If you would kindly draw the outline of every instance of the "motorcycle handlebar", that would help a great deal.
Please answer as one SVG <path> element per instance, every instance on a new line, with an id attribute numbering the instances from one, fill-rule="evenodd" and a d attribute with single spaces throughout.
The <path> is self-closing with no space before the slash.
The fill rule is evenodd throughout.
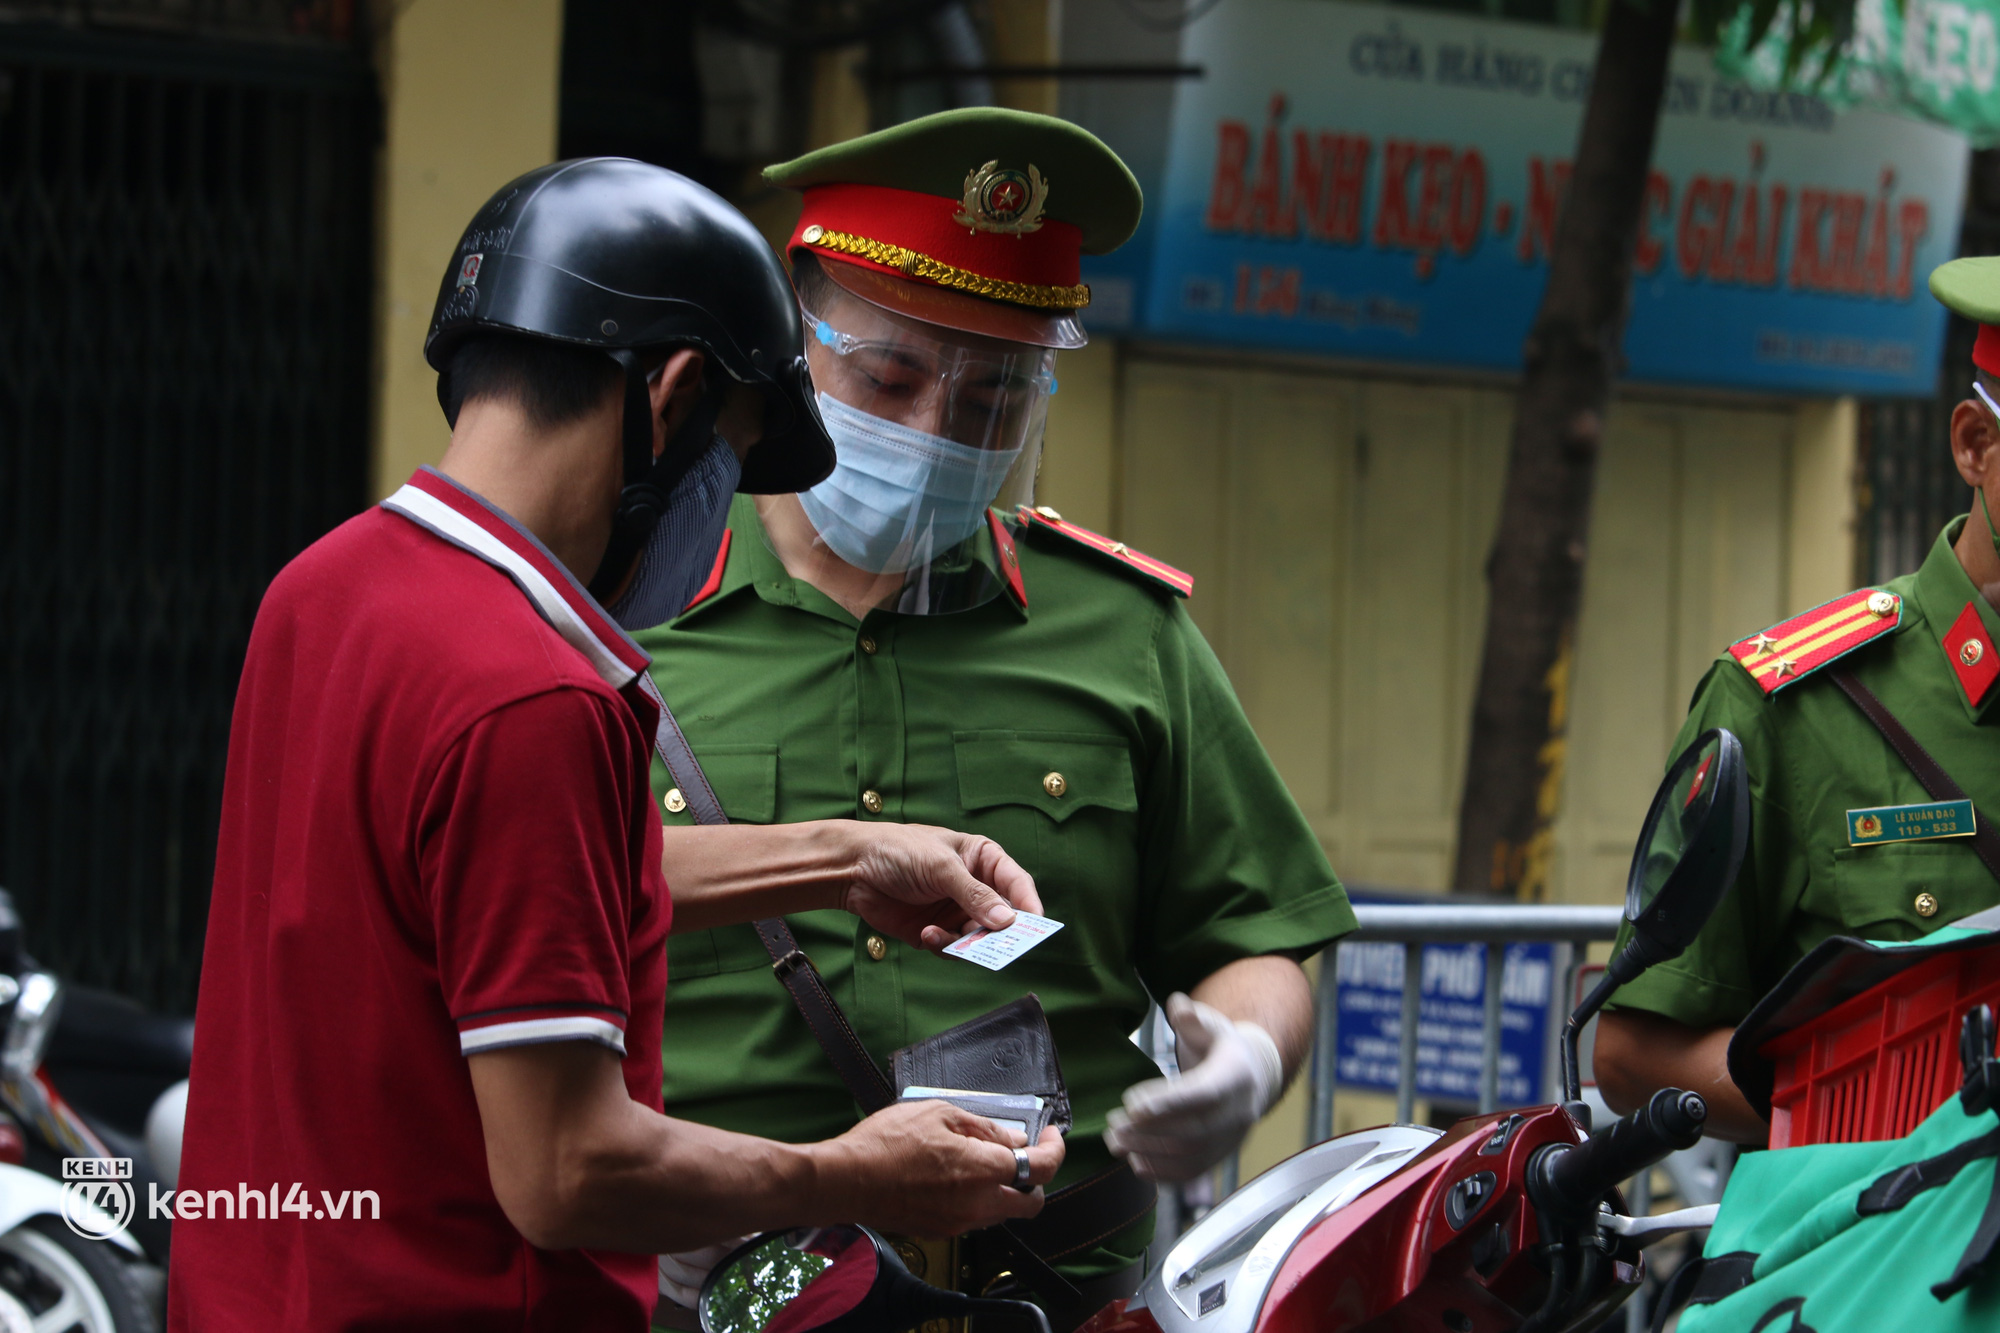
<path id="1" fill-rule="evenodd" d="M 1671 1088 L 1659 1090 L 1646 1105 L 1577 1146 L 1558 1146 L 1543 1152 L 1531 1170 L 1529 1195 L 1539 1207 L 1574 1222 L 1593 1215 L 1600 1201 L 1621 1181 L 1650 1169 L 1671 1153 L 1691 1147 L 1700 1139 L 1707 1112 L 1705 1101 L 1695 1092 Z"/>

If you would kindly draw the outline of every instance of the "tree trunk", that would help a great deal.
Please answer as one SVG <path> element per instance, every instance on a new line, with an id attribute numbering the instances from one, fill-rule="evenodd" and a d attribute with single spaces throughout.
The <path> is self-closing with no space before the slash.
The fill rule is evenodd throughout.
<path id="1" fill-rule="evenodd" d="M 1631 271 L 1676 25 L 1677 0 L 1611 0 L 1571 177 L 1558 221 L 1547 287 L 1527 342 L 1498 533 L 1488 563 L 1490 602 L 1460 815 L 1454 889 L 1536 899 L 1546 897 L 1553 825 L 1560 803 L 1572 647 L 1580 602 L 1596 462 L 1629 308 Z"/>

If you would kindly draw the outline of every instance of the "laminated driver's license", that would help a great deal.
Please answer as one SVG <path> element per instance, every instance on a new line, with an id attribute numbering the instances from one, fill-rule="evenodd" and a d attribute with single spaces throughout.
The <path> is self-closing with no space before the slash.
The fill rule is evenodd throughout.
<path id="1" fill-rule="evenodd" d="M 976 929 L 946 947 L 943 952 L 995 971 L 1000 970 L 1063 928 L 1063 924 L 1047 917 L 1017 910 L 1013 924 L 1000 931 Z"/>

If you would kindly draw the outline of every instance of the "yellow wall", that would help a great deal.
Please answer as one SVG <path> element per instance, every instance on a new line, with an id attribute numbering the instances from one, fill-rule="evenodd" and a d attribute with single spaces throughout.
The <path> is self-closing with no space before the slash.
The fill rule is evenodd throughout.
<path id="1" fill-rule="evenodd" d="M 437 291 L 460 234 L 478 207 L 506 180 L 554 158 L 558 118 L 562 0 L 399 0 L 383 6 L 377 56 L 385 103 L 385 140 L 380 157 L 380 213 L 376 339 L 378 372 L 372 480 L 378 496 L 392 492 L 419 464 L 437 461 L 449 436 L 435 397 L 435 375 L 422 359 L 422 345 Z"/>
<path id="2" fill-rule="evenodd" d="M 1190 611 L 1217 650 L 1253 723 L 1345 881 L 1435 890 L 1447 882 L 1471 699 L 1487 610 L 1482 565 L 1494 535 L 1513 401 L 1508 389 L 1358 377 L 1119 347 L 1106 340 L 1060 358 L 1038 498 L 1196 575 Z M 1627 398 L 1613 410 L 1600 472 L 1577 653 L 1565 794 L 1551 894 L 1559 901 L 1616 902 L 1634 836 L 1695 684 L 1725 643 L 1852 586 L 1855 413 L 1852 402 L 1730 407 Z M 1244 1178 L 1301 1146 L 1306 1097 L 1297 1087 L 1245 1144 Z M 1337 1130 L 1388 1120 L 1388 1099 L 1347 1093 L 1336 1100 Z"/>
<path id="3" fill-rule="evenodd" d="M 1473 684 L 1488 611 L 1482 568 L 1496 523 L 1513 400 L 1507 389 L 1355 377 L 1128 352 L 1105 386 L 1115 349 L 1096 347 L 1058 362 L 1067 415 L 1052 414 L 1040 497 L 1085 522 L 1102 513 L 1112 534 L 1195 574 L 1191 612 L 1220 655 L 1252 721 L 1345 880 L 1435 890 L 1447 881 Z M 1612 902 L 1619 892 L 1633 834 L 1695 684 L 1725 643 L 1850 586 L 1852 519 L 1845 506 L 1853 445 L 1852 406 L 1724 407 L 1628 399 L 1614 409 L 1600 472 L 1579 641 L 1565 801 L 1552 894 L 1558 900 Z"/>

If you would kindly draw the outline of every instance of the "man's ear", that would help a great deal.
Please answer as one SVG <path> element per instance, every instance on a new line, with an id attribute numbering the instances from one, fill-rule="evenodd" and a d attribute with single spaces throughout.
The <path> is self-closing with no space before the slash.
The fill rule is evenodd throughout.
<path id="1" fill-rule="evenodd" d="M 648 389 L 654 428 L 653 455 L 656 459 L 663 455 L 667 442 L 678 432 L 700 400 L 704 385 L 705 357 L 698 349 L 684 348 L 673 352 L 649 379 Z"/>
<path id="2" fill-rule="evenodd" d="M 1954 461 L 1961 476 L 1969 486 L 1980 486 L 1992 468 L 2000 464 L 2000 427 L 1996 427 L 1992 413 L 1975 397 L 1958 402 L 1952 413 L 1949 428 L 1950 444 Z"/>

